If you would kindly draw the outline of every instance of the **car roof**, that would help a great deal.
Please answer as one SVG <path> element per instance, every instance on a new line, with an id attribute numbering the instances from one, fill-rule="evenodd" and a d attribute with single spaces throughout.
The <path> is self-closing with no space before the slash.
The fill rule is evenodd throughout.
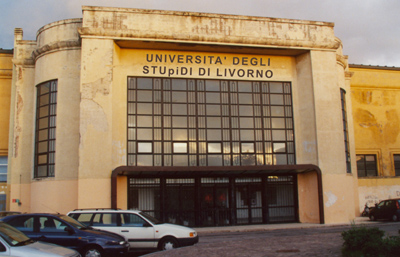
<path id="1" fill-rule="evenodd" d="M 139 213 L 142 211 L 138 210 L 130 210 L 112 209 L 103 208 L 100 208 L 96 209 L 76 209 L 68 213 L 75 213 L 77 212 L 82 213 L 86 213 L 103 212 L 117 212 L 115 213 L 124 212 Z"/>
<path id="2" fill-rule="evenodd" d="M 54 216 L 58 217 L 65 216 L 64 214 L 54 213 L 23 213 L 21 214 L 16 214 L 7 216 L 7 217 L 11 217 L 26 216 Z"/>

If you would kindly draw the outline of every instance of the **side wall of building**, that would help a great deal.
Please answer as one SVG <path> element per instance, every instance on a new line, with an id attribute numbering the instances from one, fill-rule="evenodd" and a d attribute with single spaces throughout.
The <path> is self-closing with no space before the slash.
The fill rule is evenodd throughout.
<path id="1" fill-rule="evenodd" d="M 372 155 L 376 156 L 377 164 L 377 176 L 358 177 L 359 199 L 359 210 L 361 211 L 366 203 L 371 206 L 380 200 L 400 197 L 400 178 L 395 176 L 394 161 L 394 154 L 400 154 L 400 110 L 400 68 L 375 67 L 352 65 L 349 70 L 354 73 L 351 82 L 351 94 L 352 100 L 356 147 L 356 154 L 363 155 Z"/>
<path id="2" fill-rule="evenodd" d="M 11 96 L 12 72 L 12 64 L 13 50 L 4 50 L 0 49 L 0 155 L 1 161 L 0 159 L 1 170 L 3 171 L 7 170 L 8 148 L 9 127 Z M 9 195 L 7 183 L 3 179 L 7 177 L 2 174 L 2 180 L 0 183 L 0 193 L 2 197 L 0 204 L 0 210 L 8 210 L 7 201 L 2 199 L 6 199 Z"/>

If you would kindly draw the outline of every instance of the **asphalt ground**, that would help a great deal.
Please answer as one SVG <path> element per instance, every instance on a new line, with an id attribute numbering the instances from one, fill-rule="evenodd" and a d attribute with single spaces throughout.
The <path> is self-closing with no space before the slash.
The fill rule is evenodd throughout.
<path id="1" fill-rule="evenodd" d="M 200 240 L 198 244 L 192 246 L 179 248 L 167 251 L 157 252 L 135 256 L 158 257 L 184 257 L 188 256 L 205 257 L 221 257 L 225 256 L 234 257 L 238 256 L 243 257 L 249 256 L 254 257 L 281 257 L 330 256 L 328 257 L 342 256 L 341 251 L 343 240 L 340 232 L 344 228 L 349 228 L 353 225 L 364 225 L 373 226 L 379 223 L 373 223 L 364 217 L 359 217 L 354 221 L 344 224 L 305 224 L 301 223 L 269 225 L 246 226 L 207 228 L 197 228 Z M 214 233 L 229 234 L 237 234 L 238 236 L 227 237 L 226 240 L 216 240 L 213 243 L 212 236 Z M 246 232 L 256 232 L 271 231 L 271 236 L 256 236 L 248 237 L 242 235 Z M 336 227 L 339 229 L 333 233 L 328 233 L 323 229 L 328 227 Z M 280 233 L 279 236 L 274 236 L 275 230 L 286 230 L 290 231 L 286 233 Z M 202 236 L 209 238 L 210 234 L 212 238 L 202 243 Z M 397 228 L 396 233 L 400 227 L 400 223 L 395 223 Z M 311 232 L 300 233 L 306 230 Z M 244 238 L 239 238 L 241 234 Z M 392 224 L 386 224 L 388 227 Z"/>

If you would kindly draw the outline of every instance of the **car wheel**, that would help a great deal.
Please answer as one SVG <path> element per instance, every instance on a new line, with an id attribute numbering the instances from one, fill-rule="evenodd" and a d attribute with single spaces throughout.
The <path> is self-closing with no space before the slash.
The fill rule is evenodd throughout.
<path id="1" fill-rule="evenodd" d="M 374 215 L 370 215 L 369 218 L 371 221 L 376 221 L 376 217 Z"/>
<path id="2" fill-rule="evenodd" d="M 88 246 L 90 247 L 86 247 L 83 252 L 82 257 L 99 257 L 103 256 L 102 251 L 102 249 L 96 246 Z"/>
<path id="3" fill-rule="evenodd" d="M 394 213 L 391 219 L 393 222 L 397 222 L 399 219 L 397 215 L 395 214 Z"/>
<path id="4" fill-rule="evenodd" d="M 172 237 L 169 237 L 162 239 L 159 245 L 159 249 L 162 250 L 170 250 L 178 247 L 178 243 L 176 239 Z"/>

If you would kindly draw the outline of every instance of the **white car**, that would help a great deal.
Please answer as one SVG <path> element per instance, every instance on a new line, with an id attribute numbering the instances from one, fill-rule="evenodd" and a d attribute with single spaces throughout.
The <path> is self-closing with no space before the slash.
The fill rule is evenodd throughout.
<path id="1" fill-rule="evenodd" d="M 192 245 L 198 243 L 198 236 L 195 230 L 187 227 L 173 224 L 159 222 L 157 219 L 143 212 L 134 210 L 96 209 L 84 209 L 82 210 L 75 210 L 68 213 L 69 216 L 91 227 L 116 233 L 125 237 L 130 244 L 131 249 L 142 249 L 157 248 L 161 250 L 166 250 L 179 247 Z"/>
<path id="2" fill-rule="evenodd" d="M 74 250 L 63 247 L 56 245 L 44 242 L 37 242 L 31 239 L 17 229 L 3 222 L 0 222 L 0 256 L 8 256 L 31 257 L 80 257 L 80 254 Z"/>

